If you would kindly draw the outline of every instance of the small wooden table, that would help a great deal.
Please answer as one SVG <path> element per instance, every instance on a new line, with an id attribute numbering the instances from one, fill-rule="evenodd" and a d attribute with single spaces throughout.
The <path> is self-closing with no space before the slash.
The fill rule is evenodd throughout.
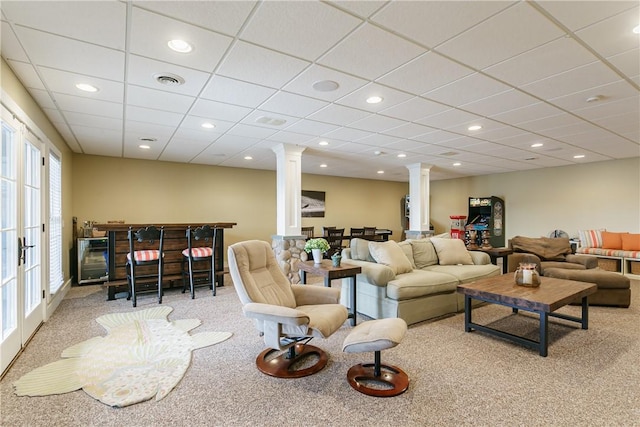
<path id="1" fill-rule="evenodd" d="M 508 272 L 508 266 L 507 259 L 508 255 L 512 254 L 513 250 L 509 248 L 505 247 L 499 248 L 486 248 L 488 249 L 478 248 L 477 250 L 487 253 L 490 257 L 492 264 L 497 265 L 497 258 L 503 258 L 502 265 L 502 270 L 503 274 Z"/>
<path id="2" fill-rule="evenodd" d="M 352 303 L 351 311 L 349 315 L 352 327 L 356 325 L 356 275 L 361 273 L 361 267 L 342 263 L 340 267 L 334 267 L 331 260 L 322 260 L 321 264 L 315 264 L 314 261 L 305 261 L 298 264 L 301 274 L 301 278 L 302 284 L 306 284 L 306 277 L 307 273 L 318 275 L 324 277 L 324 283 L 325 287 L 331 287 L 331 280 L 338 279 L 347 278 L 351 279 L 350 295 Z"/>
<path id="3" fill-rule="evenodd" d="M 583 282 L 545 277 L 540 277 L 541 283 L 539 287 L 535 288 L 516 285 L 512 274 L 504 274 L 500 276 L 486 278 L 473 282 L 457 286 L 457 291 L 465 295 L 465 332 L 477 330 L 503 338 L 531 348 L 538 349 L 540 356 L 546 357 L 548 353 L 548 317 L 550 316 L 576 322 L 581 324 L 582 329 L 588 329 L 588 295 L 595 293 L 598 287 L 594 284 Z M 517 313 L 520 309 L 539 314 L 540 320 L 539 340 L 538 342 L 489 327 L 477 324 L 472 322 L 472 299 L 507 306 L 512 308 L 513 313 Z M 553 312 L 574 301 L 581 298 L 582 308 L 581 318 Z"/>

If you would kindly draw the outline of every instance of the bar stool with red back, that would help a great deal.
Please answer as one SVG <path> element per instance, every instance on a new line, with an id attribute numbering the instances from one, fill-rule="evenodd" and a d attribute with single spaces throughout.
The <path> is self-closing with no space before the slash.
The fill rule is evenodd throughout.
<path id="1" fill-rule="evenodd" d="M 134 231 L 130 226 L 128 231 L 129 251 L 126 264 L 127 276 L 127 281 L 129 289 L 129 293 L 127 298 L 132 300 L 133 307 L 137 306 L 137 293 L 140 287 L 144 285 L 147 287 L 152 285 L 157 287 L 158 303 L 162 304 L 163 289 L 162 291 L 163 259 L 163 249 L 164 227 L 158 228 L 151 225 Z"/>
<path id="2" fill-rule="evenodd" d="M 186 290 L 186 277 L 188 277 L 190 287 L 191 299 L 195 299 L 195 288 L 196 276 L 205 276 L 202 285 L 210 286 L 214 297 L 216 294 L 216 280 L 214 256 L 214 250 L 216 239 L 216 229 L 212 228 L 208 225 L 204 225 L 196 228 L 187 227 L 186 234 L 188 247 L 182 251 L 182 268 L 183 294 Z M 195 244 L 199 241 L 204 243 L 202 246 Z"/>

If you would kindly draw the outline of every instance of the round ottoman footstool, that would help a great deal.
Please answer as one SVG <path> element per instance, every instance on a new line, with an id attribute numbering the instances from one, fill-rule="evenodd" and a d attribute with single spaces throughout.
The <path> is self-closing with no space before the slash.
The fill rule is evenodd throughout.
<path id="1" fill-rule="evenodd" d="M 347 374 L 349 384 L 356 390 L 367 395 L 379 397 L 390 397 L 398 395 L 407 390 L 409 383 L 409 377 L 403 370 L 395 366 L 381 364 L 380 351 L 395 347 L 402 341 L 407 329 L 407 324 L 403 319 L 397 318 L 382 319 L 367 321 L 356 326 L 343 341 L 343 351 L 349 353 L 374 352 L 374 363 L 362 363 L 351 367 Z M 380 389 L 368 385 L 381 384 Z"/>

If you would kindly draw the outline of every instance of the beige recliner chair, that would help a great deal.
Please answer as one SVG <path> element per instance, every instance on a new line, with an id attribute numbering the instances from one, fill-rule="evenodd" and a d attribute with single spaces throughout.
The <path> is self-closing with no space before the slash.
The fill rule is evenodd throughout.
<path id="1" fill-rule="evenodd" d="M 340 328 L 347 319 L 348 313 L 346 307 L 340 304 L 340 289 L 308 285 L 291 285 L 280 268 L 270 244 L 264 241 L 250 240 L 231 245 L 228 249 L 229 270 L 235 288 L 242 303 L 245 316 L 254 319 L 257 328 L 269 348 L 263 351 L 256 359 L 257 366 L 260 371 L 271 376 L 285 378 L 297 378 L 313 374 L 319 371 L 326 365 L 328 357 L 324 351 L 307 343 L 314 337 L 327 338 Z M 312 366 L 296 369 L 296 366 L 308 366 L 300 360 L 310 356 L 317 357 L 317 362 Z"/>

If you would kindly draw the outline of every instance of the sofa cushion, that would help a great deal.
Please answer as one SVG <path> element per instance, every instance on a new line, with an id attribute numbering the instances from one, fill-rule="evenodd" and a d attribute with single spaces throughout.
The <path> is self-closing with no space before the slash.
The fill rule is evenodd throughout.
<path id="1" fill-rule="evenodd" d="M 622 249 L 622 234 L 627 234 L 629 233 L 624 233 L 603 231 L 601 232 L 602 240 L 602 249 Z"/>
<path id="2" fill-rule="evenodd" d="M 357 238 L 353 238 L 350 242 L 350 253 L 351 259 L 364 261 L 375 262 L 369 251 L 368 240 Z"/>
<path id="3" fill-rule="evenodd" d="M 581 264 L 562 261 L 541 261 L 540 265 L 541 267 L 542 273 L 544 276 L 547 269 L 554 268 L 561 268 L 569 270 L 584 270 L 587 268 Z"/>
<path id="4" fill-rule="evenodd" d="M 604 229 L 595 229 L 591 230 L 578 230 L 580 241 L 580 247 L 585 247 L 602 248 L 602 236 L 601 234 Z"/>
<path id="5" fill-rule="evenodd" d="M 571 248 L 569 238 L 549 238 L 545 237 L 533 238 L 521 236 L 514 236 L 510 242 L 511 246 L 515 252 L 520 252 L 531 253 L 537 256 L 542 260 L 553 260 L 560 261 L 564 260 L 566 255 L 571 253 Z"/>
<path id="6" fill-rule="evenodd" d="M 438 264 L 438 256 L 434 247 L 429 238 L 424 239 L 420 239 L 412 240 L 410 242 L 412 249 L 415 268 L 420 269 L 432 265 Z"/>
<path id="7" fill-rule="evenodd" d="M 436 265 L 427 267 L 426 271 L 435 273 L 448 274 L 455 278 L 461 283 L 466 283 L 488 277 L 496 276 L 501 274 L 501 267 L 493 264 L 486 264 L 482 265 Z"/>
<path id="8" fill-rule="evenodd" d="M 416 267 L 414 259 L 412 247 L 410 242 L 408 241 L 403 241 L 398 243 L 405 255 L 409 260 L 413 269 L 417 268 Z"/>
<path id="9" fill-rule="evenodd" d="M 622 249 L 625 251 L 640 251 L 640 234 L 627 234 L 621 236 L 622 244 Z"/>
<path id="10" fill-rule="evenodd" d="M 473 261 L 471 256 L 467 250 L 463 241 L 459 239 L 434 238 L 436 237 L 430 239 L 437 253 L 439 264 L 442 265 L 455 265 L 459 264 L 466 265 L 473 265 Z"/>
<path id="11" fill-rule="evenodd" d="M 410 273 L 397 275 L 395 279 L 390 281 L 387 286 L 386 293 L 388 298 L 396 300 L 407 300 L 429 295 L 448 293 L 455 293 L 458 282 L 456 278 L 448 274 L 418 270 L 415 270 Z"/>
<path id="12" fill-rule="evenodd" d="M 389 266 L 396 274 L 408 273 L 413 270 L 411 263 L 398 243 L 392 240 L 388 241 L 382 242 L 376 242 L 370 241 L 368 244 L 371 255 L 377 263 Z"/>

